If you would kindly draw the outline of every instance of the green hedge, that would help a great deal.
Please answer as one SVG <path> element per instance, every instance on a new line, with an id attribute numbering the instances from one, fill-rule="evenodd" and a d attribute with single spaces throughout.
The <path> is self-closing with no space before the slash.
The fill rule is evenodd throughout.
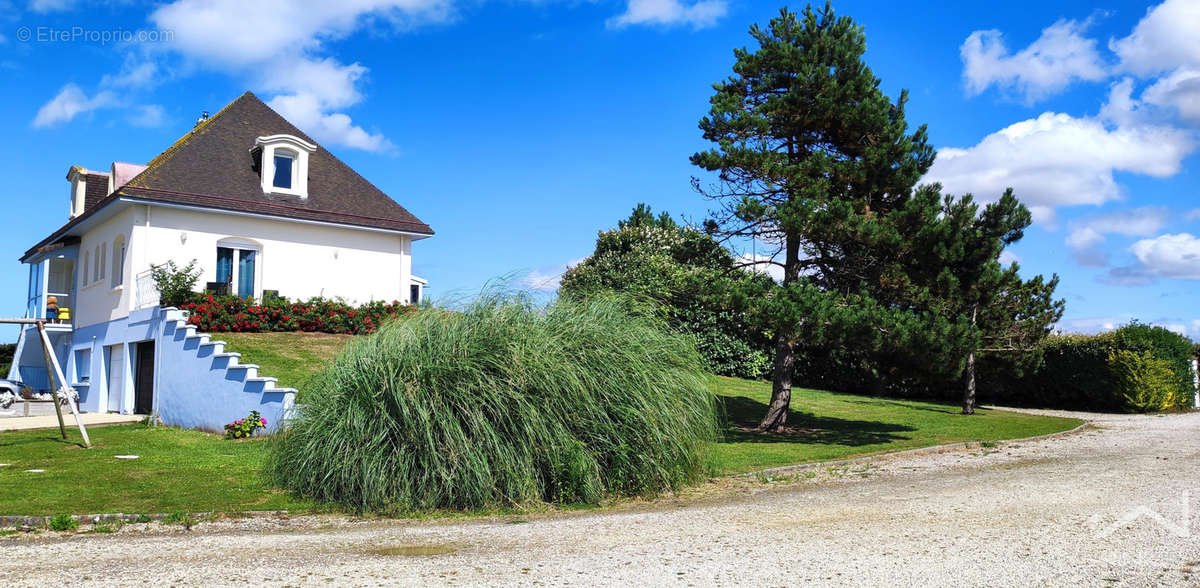
<path id="1" fill-rule="evenodd" d="M 15 352 L 16 344 L 12 343 L 10 344 L 0 344 L 0 378 L 5 378 L 11 366 Z"/>
<path id="2" fill-rule="evenodd" d="M 1161 327 L 1132 323 L 1112 332 L 1096 335 L 1059 335 L 1048 337 L 1044 343 L 1042 364 L 1031 373 L 1021 374 L 1006 373 L 985 361 L 981 364 L 978 384 L 982 401 L 1000 404 L 1112 412 L 1150 412 L 1183 410 L 1193 408 L 1193 389 L 1190 363 L 1194 344 L 1187 338 Z"/>

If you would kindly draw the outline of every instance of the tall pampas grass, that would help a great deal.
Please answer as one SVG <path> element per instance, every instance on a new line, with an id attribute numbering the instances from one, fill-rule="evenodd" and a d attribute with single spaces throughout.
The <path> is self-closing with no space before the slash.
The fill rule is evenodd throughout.
<path id="1" fill-rule="evenodd" d="M 487 295 L 457 312 L 433 309 L 400 318 L 352 344 L 306 390 L 300 415 L 276 440 L 267 468 L 270 478 L 289 491 L 357 509 L 398 512 L 442 508 L 512 507 L 537 502 L 595 502 L 607 496 L 652 494 L 690 484 L 707 474 L 707 451 L 719 432 L 716 404 L 700 357 L 689 339 L 669 333 L 658 319 L 620 298 L 598 298 L 586 301 L 559 300 L 541 307 L 517 295 Z"/>

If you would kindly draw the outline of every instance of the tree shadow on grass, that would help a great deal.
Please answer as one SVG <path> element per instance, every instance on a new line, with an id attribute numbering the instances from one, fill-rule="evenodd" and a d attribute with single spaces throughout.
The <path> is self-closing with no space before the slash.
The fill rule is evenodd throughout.
<path id="1" fill-rule="evenodd" d="M 918 403 L 927 401 L 914 401 L 908 402 L 876 398 L 871 400 L 847 400 L 848 403 L 877 406 L 882 405 L 888 405 L 910 410 L 915 410 L 945 414 L 961 414 L 961 408 L 948 405 L 935 404 L 930 406 L 923 406 Z"/>
<path id="2" fill-rule="evenodd" d="M 781 433 L 758 432 L 753 430 L 767 410 L 767 404 L 742 396 L 720 397 L 729 427 L 725 430 L 725 442 L 736 443 L 799 443 L 856 446 L 882 444 L 909 439 L 911 437 L 900 433 L 917 431 L 913 427 L 881 422 L 823 417 L 793 409 L 789 411 L 787 430 Z"/>
<path id="3" fill-rule="evenodd" d="M 7 436 L 0 432 L 0 448 L 12 448 L 43 444 L 47 442 L 53 443 L 64 446 L 76 446 L 79 448 L 85 448 L 81 439 L 70 437 L 64 439 L 56 432 L 51 435 L 33 437 L 15 436 Z"/>

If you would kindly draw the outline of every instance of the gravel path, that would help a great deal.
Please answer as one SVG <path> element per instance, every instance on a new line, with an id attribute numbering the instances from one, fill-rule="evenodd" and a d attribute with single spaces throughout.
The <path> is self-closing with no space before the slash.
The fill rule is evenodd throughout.
<path id="1" fill-rule="evenodd" d="M 1194 584 L 1200 578 L 1200 541 L 1181 511 L 1192 488 L 1200 499 L 1200 413 L 1166 416 L 1089 415 L 1097 427 L 1057 439 L 889 459 L 776 481 L 726 479 L 685 497 L 624 506 L 602 513 L 503 517 L 485 521 L 449 522 L 350 521 L 323 517 L 229 521 L 202 524 L 190 533 L 154 525 L 129 525 L 115 535 L 25 536 L 0 539 L 0 586 L 78 583 L 116 585 L 224 585 L 247 582 L 269 585 L 347 584 L 351 585 L 440 584 L 471 585 L 796 585 L 804 583 L 855 585 L 1111 585 Z M 1118 524 L 1141 509 L 1146 515 Z"/>

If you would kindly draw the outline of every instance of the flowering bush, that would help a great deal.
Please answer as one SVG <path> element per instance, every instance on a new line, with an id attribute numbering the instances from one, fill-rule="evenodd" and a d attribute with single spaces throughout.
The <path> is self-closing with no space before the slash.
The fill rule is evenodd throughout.
<path id="1" fill-rule="evenodd" d="M 386 319 L 415 311 L 416 307 L 395 302 L 389 303 L 378 301 L 354 307 L 340 301 L 319 298 L 292 302 L 282 298 L 275 298 L 261 303 L 233 296 L 214 296 L 210 294 L 196 294 L 179 307 L 190 313 L 188 321 L 203 331 L 218 332 L 252 332 L 295 331 L 358 334 L 372 333 Z"/>
<path id="2" fill-rule="evenodd" d="M 265 428 L 267 424 L 267 420 L 261 417 L 260 413 L 252 410 L 248 416 L 225 425 L 225 435 L 226 439 L 234 439 L 249 438 L 259 429 Z"/>

